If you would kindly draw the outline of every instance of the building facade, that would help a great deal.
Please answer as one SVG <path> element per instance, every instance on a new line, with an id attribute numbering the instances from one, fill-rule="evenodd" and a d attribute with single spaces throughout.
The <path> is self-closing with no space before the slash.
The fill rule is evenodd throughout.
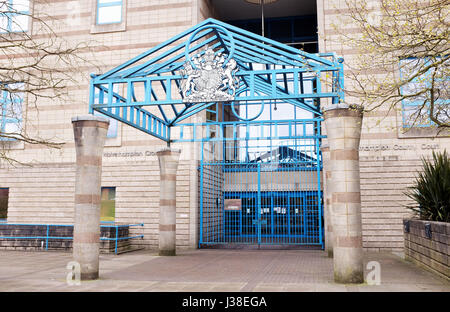
<path id="1" fill-rule="evenodd" d="M 353 33 L 357 31 L 356 25 L 345 25 L 338 31 L 332 26 L 345 11 L 345 5 L 337 1 L 314 0 L 310 1 L 282 0 L 265 5 L 265 28 L 261 30 L 259 6 L 242 0 L 208 0 L 130 1 L 85 0 L 79 1 L 50 0 L 43 3 L 31 0 L 28 10 L 40 15 L 42 19 L 52 25 L 57 35 L 72 43 L 89 43 L 89 49 L 82 56 L 92 64 L 77 68 L 66 68 L 74 73 L 74 79 L 68 88 L 68 95 L 63 99 L 40 99 L 37 106 L 27 104 L 27 98 L 23 98 L 21 118 L 16 122 L 30 134 L 64 143 L 60 149 L 14 141 L 4 141 L 3 146 L 18 163 L 0 162 L 0 193 L 3 205 L 3 216 L 8 223 L 33 224 L 73 224 L 75 180 L 75 148 L 71 117 L 87 114 L 89 109 L 89 81 L 91 73 L 104 73 L 210 17 L 259 34 L 263 31 L 265 36 L 311 53 L 335 52 L 344 58 L 344 70 L 351 70 L 351 64 L 358 52 L 341 39 L 340 32 Z M 407 197 L 403 194 L 407 186 L 413 184 L 415 173 L 421 166 L 421 157 L 450 148 L 450 137 L 444 133 L 437 135 L 430 129 L 413 129 L 405 133 L 401 110 L 392 111 L 382 108 L 364 116 L 359 152 L 360 162 L 363 246 L 367 250 L 402 250 L 403 244 L 402 219 L 408 215 Z M 102 221 L 126 224 L 145 224 L 129 230 L 136 235 L 144 235 L 143 239 L 136 239 L 132 243 L 147 248 L 158 247 L 160 177 L 156 152 L 165 147 L 166 143 L 122 123 L 111 120 L 103 156 L 102 187 Z M 202 197 L 199 179 L 199 166 L 201 155 L 199 143 L 188 142 L 173 144 L 182 151 L 177 173 L 176 226 L 176 248 L 198 248 L 200 215 L 199 203 Z M 203 111 L 196 117 L 203 121 L 224 119 L 230 111 L 218 109 L 214 112 Z M 238 173 L 229 171 L 223 188 L 231 193 L 240 187 Z M 32 36 L 40 36 L 38 25 L 30 21 L 26 30 Z M 282 211 L 284 203 L 267 206 Z M 261 186 L 282 184 L 275 179 Z M 16 62 L 28 55 L 15 55 Z M 322 231 L 327 236 L 327 228 Z"/>

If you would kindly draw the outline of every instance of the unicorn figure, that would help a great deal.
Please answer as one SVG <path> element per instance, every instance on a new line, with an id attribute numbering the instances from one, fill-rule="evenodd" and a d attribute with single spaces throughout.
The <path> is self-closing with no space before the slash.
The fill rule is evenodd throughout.
<path id="1" fill-rule="evenodd" d="M 233 59 L 230 59 L 225 70 L 224 69 L 223 74 L 225 77 L 223 81 L 223 85 L 231 90 L 232 90 L 233 97 L 239 84 L 239 81 L 235 75 L 238 70 L 237 66 L 237 62 Z"/>

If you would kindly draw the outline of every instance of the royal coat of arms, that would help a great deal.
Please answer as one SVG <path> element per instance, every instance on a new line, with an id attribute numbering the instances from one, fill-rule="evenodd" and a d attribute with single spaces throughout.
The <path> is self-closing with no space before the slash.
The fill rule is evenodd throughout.
<path id="1" fill-rule="evenodd" d="M 183 102 L 187 103 L 210 102 L 215 102 L 230 101 L 234 100 L 236 89 L 239 85 L 239 81 L 235 75 L 238 69 L 236 61 L 231 58 L 224 66 L 227 55 L 220 52 L 216 54 L 212 49 L 207 47 L 203 55 L 193 57 L 191 61 L 188 60 L 184 66 L 180 71 L 182 77 L 181 90 L 183 97 Z"/>

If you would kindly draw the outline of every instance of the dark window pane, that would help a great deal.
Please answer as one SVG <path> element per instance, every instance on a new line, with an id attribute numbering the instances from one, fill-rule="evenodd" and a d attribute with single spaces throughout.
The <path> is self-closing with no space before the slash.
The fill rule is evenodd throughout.
<path id="1" fill-rule="evenodd" d="M 317 28 L 317 21 L 316 16 L 304 16 L 306 17 L 297 18 L 293 19 L 294 25 L 294 37 L 306 37 L 311 36 L 316 34 L 315 31 Z"/>
<path id="2" fill-rule="evenodd" d="M 305 15 L 301 16 L 282 17 L 272 18 L 265 18 L 265 36 L 273 40 L 283 43 L 305 43 L 296 45 L 293 47 L 298 48 L 310 53 L 317 53 L 318 49 L 317 40 L 318 40 L 317 31 L 317 15 Z M 256 34 L 261 35 L 261 19 L 255 19 L 253 20 L 249 20 L 227 21 L 228 23 Z"/>
<path id="3" fill-rule="evenodd" d="M 9 189 L 7 188 L 0 188 L 0 219 L 6 219 L 7 217 L 8 201 L 9 193 Z"/>
<path id="4" fill-rule="evenodd" d="M 289 20 L 278 20 L 270 23 L 270 37 L 275 40 L 282 42 L 290 42 L 292 39 L 292 28 L 291 21 Z"/>

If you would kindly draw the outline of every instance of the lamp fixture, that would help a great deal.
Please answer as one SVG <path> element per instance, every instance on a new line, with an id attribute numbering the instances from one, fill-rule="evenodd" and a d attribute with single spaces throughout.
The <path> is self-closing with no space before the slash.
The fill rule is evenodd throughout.
<path id="1" fill-rule="evenodd" d="M 261 4 L 261 0 L 244 0 L 244 1 L 255 4 Z M 272 3 L 277 1 L 279 0 L 264 0 L 264 4 L 267 4 Z"/>
<path id="2" fill-rule="evenodd" d="M 264 4 L 268 4 L 273 3 L 279 1 L 277 0 L 243 0 L 246 2 L 254 4 L 260 4 L 261 8 L 261 34 L 264 38 L 265 35 L 264 26 Z M 274 111 L 278 110 L 277 109 L 276 100 L 274 103 Z"/>

